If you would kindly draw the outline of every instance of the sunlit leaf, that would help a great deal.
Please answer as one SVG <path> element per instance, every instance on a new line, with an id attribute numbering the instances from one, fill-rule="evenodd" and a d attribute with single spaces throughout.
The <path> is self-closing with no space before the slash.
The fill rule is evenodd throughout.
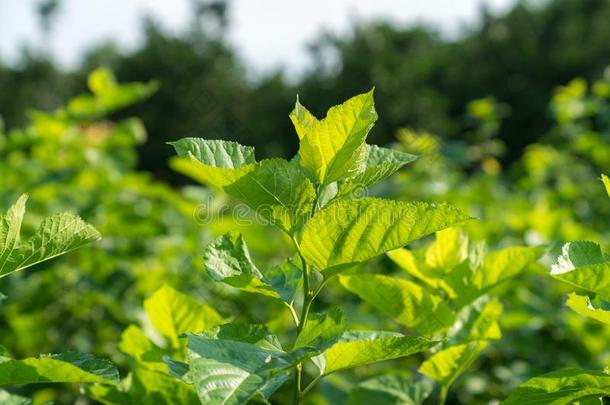
<path id="1" fill-rule="evenodd" d="M 241 177 L 254 169 L 256 164 L 254 148 L 240 145 L 235 142 L 219 140 L 208 140 L 200 138 L 185 138 L 170 143 L 180 158 L 172 160 L 172 167 L 179 172 L 207 185 L 222 187 L 233 183 Z"/>
<path id="2" fill-rule="evenodd" d="M 319 270 L 323 270 L 336 266 L 365 261 L 379 255 L 402 246 L 414 240 L 444 228 L 466 221 L 470 218 L 458 209 L 446 204 L 429 204 L 421 202 L 404 202 L 370 198 L 364 198 L 354 201 L 342 201 L 332 204 L 315 214 L 305 227 L 302 236 L 301 247 L 306 260 Z"/>
<path id="3" fill-rule="evenodd" d="M 582 370 L 573 368 L 569 368 L 551 372 L 531 379 L 513 390 L 508 398 L 501 403 L 505 405 L 527 405 L 538 404 L 569 405 L 580 399 L 605 397 L 610 396 L 610 376 L 602 372 Z"/>
<path id="4" fill-rule="evenodd" d="M 343 286 L 380 311 L 406 326 L 417 330 L 423 334 L 430 335 L 437 331 L 444 329 L 452 325 L 454 320 L 454 315 L 443 299 L 410 281 L 382 275 L 372 275 L 359 274 L 347 276 L 340 276 L 340 281 Z"/>
<path id="5" fill-rule="evenodd" d="M 4 358 L 0 358 L 0 386 L 39 383 L 91 383 L 114 384 L 119 381 L 119 375 L 117 369 L 109 361 L 96 358 L 88 354 L 69 352 L 60 354 L 44 356 L 19 360 Z"/>
<path id="6" fill-rule="evenodd" d="M 141 366 L 149 369 L 163 372 L 167 372 L 167 366 L 163 360 L 163 357 L 169 355 L 169 351 L 160 348 L 150 341 L 140 329 L 134 325 L 130 325 L 121 335 L 121 339 L 119 343 L 119 348 L 123 353 L 127 354 L 137 361 Z"/>
<path id="7" fill-rule="evenodd" d="M 23 195 L 18 200 L 8 211 L 5 215 L 0 215 L 0 278 L 12 273 L 76 249 L 101 238 L 98 231 L 79 217 L 69 213 L 55 214 L 44 219 L 32 237 L 26 241 L 21 241 L 19 237 L 27 199 L 27 195 Z"/>
<path id="8" fill-rule="evenodd" d="M 464 232 L 458 228 L 449 228 L 436 232 L 434 243 L 430 245 L 426 251 L 425 258 L 426 265 L 432 268 L 439 269 L 444 273 L 448 273 L 455 267 L 466 260 L 468 257 L 468 239 Z"/>
<path id="9" fill-rule="evenodd" d="M 571 309 L 579 314 L 591 319 L 610 325 L 610 310 L 602 308 L 596 308 L 588 296 L 582 296 L 574 293 L 570 293 L 566 305 Z"/>
<path id="10" fill-rule="evenodd" d="M 595 293 L 605 298 L 610 298 L 610 262 L 604 256 L 599 245 L 595 243 L 586 241 L 578 241 L 565 244 L 562 249 L 562 254 L 558 259 L 557 263 L 552 266 L 551 275 L 560 280 Z"/>
<path id="11" fill-rule="evenodd" d="M 374 107 L 373 91 L 353 97 L 344 103 L 329 109 L 325 118 L 316 122 L 297 105 L 297 112 L 292 115 L 298 119 L 296 128 L 300 138 L 299 158 L 301 166 L 308 170 L 322 184 L 328 184 L 355 175 L 365 158 L 365 140 L 377 117 Z"/>
<path id="12" fill-rule="evenodd" d="M 289 116 L 294 126 L 298 136 L 299 140 L 302 140 L 309 130 L 310 131 L 313 126 L 318 124 L 317 118 L 306 109 L 299 101 L 298 97 L 293 110 Z"/>
<path id="13" fill-rule="evenodd" d="M 393 149 L 384 148 L 373 145 L 366 145 L 366 159 L 364 165 L 364 169 L 353 177 L 344 182 L 339 185 L 337 193 L 338 196 L 350 195 L 359 195 L 364 189 L 381 181 L 388 177 L 408 163 L 417 159 L 417 156 L 413 155 Z"/>
<path id="14" fill-rule="evenodd" d="M 222 318 L 213 308 L 208 305 L 200 303 L 186 295 L 179 292 L 168 286 L 163 286 L 144 302 L 144 307 L 149 318 L 158 332 L 169 341 L 171 347 L 176 348 L 181 347 L 178 338 L 180 334 L 188 332 L 198 332 L 217 325 L 222 322 Z"/>
<path id="15" fill-rule="evenodd" d="M 455 380 L 469 368 L 479 355 L 487 346 L 487 341 L 474 341 L 460 345 L 452 346 L 447 349 L 437 352 L 425 361 L 419 368 L 419 372 L 431 378 L 446 387 L 452 385 Z"/>
<path id="16" fill-rule="evenodd" d="M 358 367 L 382 361 L 405 357 L 426 350 L 439 343 L 419 336 L 407 336 L 397 333 L 377 331 L 348 331 L 343 333 L 339 340 L 322 354 L 318 362 L 321 374 L 327 375 L 340 370 Z"/>

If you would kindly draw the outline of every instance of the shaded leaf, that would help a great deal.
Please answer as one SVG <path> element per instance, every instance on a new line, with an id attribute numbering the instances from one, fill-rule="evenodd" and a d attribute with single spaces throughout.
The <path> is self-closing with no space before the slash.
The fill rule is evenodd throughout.
<path id="1" fill-rule="evenodd" d="M 348 399 L 348 405 L 372 404 L 381 405 L 421 405 L 432 392 L 433 386 L 429 380 L 416 381 L 406 373 L 391 373 L 368 379 L 356 386 L 350 393 Z"/>
<path id="2" fill-rule="evenodd" d="M 277 349 L 272 349 L 251 343 L 223 338 L 210 338 L 203 335 L 188 335 L 188 365 L 172 362 L 168 363 L 172 372 L 186 382 L 193 384 L 202 403 L 213 405 L 218 404 L 228 405 L 237 404 L 245 404 L 254 397 L 267 398 L 281 386 L 291 375 L 291 369 L 307 355 L 307 351 L 303 350 L 287 353 Z"/>
<path id="3" fill-rule="evenodd" d="M 297 337 L 294 347 L 296 348 L 306 346 L 313 347 L 320 351 L 322 351 L 334 344 L 344 331 L 346 326 L 346 320 L 341 310 L 337 307 L 333 307 L 325 313 L 314 313 L 310 314 L 304 328 Z"/>
<path id="4" fill-rule="evenodd" d="M 141 368 L 136 368 L 128 378 L 122 381 L 119 386 L 99 385 L 91 385 L 86 388 L 88 396 L 97 401 L 107 405 L 130 405 L 134 404 L 149 405 L 167 404 L 165 405 L 179 404 L 190 405 L 201 404 L 193 387 L 169 375 Z"/>
<path id="5" fill-rule="evenodd" d="M 288 303 L 292 301 L 301 280 L 301 269 L 288 260 L 271 268 L 263 275 L 255 265 L 250 256 L 249 250 L 242 236 L 235 232 L 231 232 L 218 238 L 207 247 L 204 254 L 205 268 L 213 280 L 225 283 L 248 292 L 261 294 L 270 297 L 280 299 Z"/>
<path id="6" fill-rule="evenodd" d="M 10 393 L 4 390 L 0 389 L 0 403 L 4 405 L 30 405 L 33 403 L 31 399 L 21 396 Z"/>
<path id="7" fill-rule="evenodd" d="M 283 229 L 290 231 L 300 226 L 311 211 L 315 193 L 313 185 L 297 165 L 282 159 L 269 159 L 256 164 L 255 168 L 230 184 L 225 185 L 224 190 L 230 195 L 244 202 L 250 207 L 261 217 L 270 221 Z"/>

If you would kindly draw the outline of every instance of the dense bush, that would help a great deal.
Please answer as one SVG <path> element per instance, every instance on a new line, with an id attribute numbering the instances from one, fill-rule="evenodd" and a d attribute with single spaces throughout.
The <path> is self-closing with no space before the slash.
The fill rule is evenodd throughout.
<path id="1" fill-rule="evenodd" d="M 229 141 L 186 137 L 171 144 L 176 153 L 168 166 L 206 185 L 174 189 L 136 169 L 136 146 L 145 141 L 146 131 L 137 117 L 111 121 L 107 116 L 151 96 L 159 88 L 156 82 L 119 84 L 108 69 L 98 69 L 89 76 L 90 94 L 80 95 L 53 113 L 33 112 L 28 126 L 0 135 L 1 204 L 0 233 L 0 321 L 2 325 L 0 355 L 0 399 L 7 403 L 85 403 L 128 404 L 269 402 L 274 403 L 482 403 L 506 399 L 506 403 L 568 403 L 610 395 L 610 384 L 604 370 L 608 358 L 607 293 L 608 201 L 597 175 L 609 171 L 607 77 L 590 85 L 578 78 L 557 89 L 550 104 L 556 122 L 549 132 L 527 148 L 523 159 L 505 167 L 498 159 L 505 146 L 497 137 L 505 106 L 489 97 L 468 104 L 470 124 L 464 135 L 477 142 L 444 142 L 429 132 L 401 129 L 391 148 L 365 142 L 377 118 L 372 91 L 353 97 L 318 119 L 298 101 L 290 115 L 300 145 L 293 159 L 257 159 L 254 148 Z"/>

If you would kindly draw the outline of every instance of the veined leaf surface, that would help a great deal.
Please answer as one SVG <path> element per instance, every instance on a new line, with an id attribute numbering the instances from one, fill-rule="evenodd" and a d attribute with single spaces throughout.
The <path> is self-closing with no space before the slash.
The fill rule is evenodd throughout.
<path id="1" fill-rule="evenodd" d="M 406 153 L 398 150 L 380 147 L 375 145 L 366 145 L 366 160 L 364 164 L 364 169 L 353 177 L 338 185 L 337 197 L 353 194 L 358 194 L 364 189 L 381 181 L 393 174 L 405 165 L 417 159 L 417 156 Z"/>
<path id="2" fill-rule="evenodd" d="M 319 121 L 314 121 L 311 115 L 306 113 L 297 105 L 293 120 L 297 120 L 296 128 L 300 138 L 299 158 L 301 166 L 308 170 L 317 180 L 321 184 L 328 184 L 355 175 L 365 158 L 365 140 L 377 117 L 374 107 L 373 95 L 372 91 L 353 97 L 344 103 L 329 109 L 325 118 Z"/>
<path id="3" fill-rule="evenodd" d="M 572 368 L 568 368 L 551 372 L 531 379 L 513 390 L 509 397 L 501 403 L 504 405 L 529 405 L 538 404 L 569 405 L 580 399 L 589 398 L 597 398 L 610 396 L 610 375 L 597 371 L 591 371 Z"/>
<path id="4" fill-rule="evenodd" d="M 78 216 L 68 213 L 55 214 L 44 219 L 33 236 L 27 241 L 20 241 L 21 224 L 25 213 L 25 206 L 27 199 L 27 195 L 22 195 L 6 214 L 0 216 L 0 278 L 12 273 L 68 252 L 100 239 L 101 235 L 95 228 L 85 222 Z"/>
<path id="5" fill-rule="evenodd" d="M 254 148 L 241 145 L 235 142 L 219 140 L 208 140 L 200 138 L 184 138 L 178 141 L 170 143 L 174 148 L 179 158 L 172 160 L 170 165 L 177 171 L 207 185 L 219 187 L 223 187 L 236 181 L 248 172 L 254 170 L 256 161 L 254 152 Z"/>
<path id="6" fill-rule="evenodd" d="M 578 287 L 595 293 L 607 299 L 610 299 L 610 263 L 603 254 L 599 245 L 593 242 L 585 241 L 576 241 L 565 244 L 562 249 L 562 254 L 558 259 L 557 263 L 552 267 L 551 274 L 553 277 Z"/>
<path id="7" fill-rule="evenodd" d="M 222 317 L 211 307 L 205 304 L 201 304 L 187 295 L 181 293 L 166 285 L 162 287 L 144 302 L 144 307 L 151 321 L 159 333 L 168 340 L 172 347 L 177 348 L 181 346 L 178 338 L 180 334 L 188 332 L 198 332 L 217 325 L 222 322 Z"/>
<path id="8" fill-rule="evenodd" d="M 18 360 L 7 358 L 0 358 L 0 386 L 39 383 L 90 383 L 113 384 L 118 383 L 119 375 L 115 366 L 107 360 L 98 359 L 88 354 L 69 352 L 60 354 L 43 356 Z"/>
<path id="9" fill-rule="evenodd" d="M 431 335 L 440 330 L 447 328 L 453 324 L 454 315 L 448 306 L 442 298 L 424 289 L 411 281 L 380 275 L 357 274 L 347 276 L 341 275 L 339 279 L 343 286 L 380 311 L 391 317 L 398 322 L 410 328 L 417 329 L 421 334 Z"/>
<path id="10" fill-rule="evenodd" d="M 445 204 L 429 204 L 421 202 L 404 202 L 370 198 L 364 198 L 354 201 L 342 201 L 332 204 L 316 213 L 304 228 L 301 244 L 301 249 L 306 260 L 319 270 L 347 264 L 361 262 L 402 246 L 417 239 L 439 230 L 469 220 L 471 218 L 455 207 Z"/>
<path id="11" fill-rule="evenodd" d="M 349 331 L 344 333 L 338 341 L 323 353 L 317 361 L 320 366 L 320 373 L 326 375 L 340 370 L 362 366 L 382 361 L 405 357 L 426 350 L 439 343 L 419 336 L 407 336 L 396 333 L 379 331 Z"/>

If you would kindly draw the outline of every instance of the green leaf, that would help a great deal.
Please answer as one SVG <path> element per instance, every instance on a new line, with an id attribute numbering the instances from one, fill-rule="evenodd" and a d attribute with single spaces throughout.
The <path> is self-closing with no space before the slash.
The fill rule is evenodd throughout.
<path id="1" fill-rule="evenodd" d="M 253 170 L 244 175 L 231 184 L 225 185 L 224 190 L 230 195 L 242 201 L 252 208 L 261 217 L 270 221 L 285 230 L 290 231 L 301 226 L 311 211 L 315 192 L 313 185 L 297 165 L 282 159 L 270 159 L 258 163 Z"/>
<path id="2" fill-rule="evenodd" d="M 256 324 L 250 324 L 234 322 L 216 326 L 197 335 L 212 339 L 219 339 L 243 342 L 253 344 L 266 349 L 281 351 L 282 347 L 277 337 L 267 329 L 264 325 Z"/>
<path id="3" fill-rule="evenodd" d="M 22 195 L 18 200 L 8 211 L 5 215 L 0 215 L 0 278 L 12 273 L 76 249 L 101 238 L 98 231 L 79 217 L 69 213 L 56 214 L 44 219 L 35 233 L 27 242 L 20 241 L 19 237 L 27 199 L 27 195 Z"/>
<path id="4" fill-rule="evenodd" d="M 69 115 L 81 119 L 87 119 L 96 118 L 128 106 L 145 99 L 152 95 L 159 87 L 157 82 L 119 84 L 114 75 L 108 68 L 98 68 L 89 75 L 88 82 L 89 87 L 93 95 L 89 94 L 83 94 L 75 97 L 68 103 L 67 110 Z"/>
<path id="5" fill-rule="evenodd" d="M 450 340 L 453 344 L 479 340 L 497 340 L 501 338 L 502 334 L 498 321 L 503 311 L 503 306 L 498 300 L 490 300 L 483 296 L 479 300 L 461 310 L 453 327 L 449 334 Z"/>
<path id="6" fill-rule="evenodd" d="M 481 341 L 474 341 L 464 344 L 449 347 L 449 348 L 436 353 L 426 360 L 419 368 L 419 372 L 438 382 L 445 387 L 451 386 L 455 380 L 469 368 L 479 355 L 487 346 L 487 341 L 483 340 Z"/>
<path id="7" fill-rule="evenodd" d="M 181 293 L 166 285 L 162 287 L 144 302 L 144 306 L 149 318 L 156 329 L 161 335 L 167 339 L 173 348 L 180 348 L 180 343 L 178 339 L 180 334 L 188 332 L 198 332 L 217 325 L 222 322 L 222 318 L 213 308 L 208 305 L 200 303 L 186 295 Z"/>
<path id="8" fill-rule="evenodd" d="M 368 379 L 356 386 L 350 393 L 348 399 L 348 405 L 374 404 L 379 405 L 421 405 L 432 392 L 433 386 L 429 380 L 416 381 L 407 374 L 395 372 Z"/>
<path id="9" fill-rule="evenodd" d="M 586 241 L 578 241 L 565 244 L 562 249 L 562 254 L 558 259 L 557 263 L 552 266 L 551 275 L 555 278 L 573 285 L 595 293 L 607 299 L 610 298 L 610 261 L 607 261 L 602 253 L 599 245 L 595 243 Z"/>
<path id="10" fill-rule="evenodd" d="M 141 368 L 136 368 L 128 378 L 122 381 L 121 386 L 97 385 L 90 385 L 86 387 L 86 392 L 88 396 L 97 401 L 107 405 L 127 405 L 138 404 L 142 405 L 175 404 L 193 405 L 200 404 L 199 400 L 193 387 L 169 375 Z"/>
<path id="11" fill-rule="evenodd" d="M 4 390 L 0 389 L 0 403 L 4 405 L 29 405 L 33 404 L 32 400 L 28 398 L 13 394 L 10 393 Z"/>
<path id="12" fill-rule="evenodd" d="M 544 252 L 543 248 L 515 246 L 488 253 L 478 265 L 472 261 L 462 263 L 451 272 L 445 276 L 443 286 L 449 285 L 447 292 L 458 308 L 462 308 L 488 292 L 500 284 L 516 276 L 528 266 L 542 256 Z"/>
<path id="13" fill-rule="evenodd" d="M 443 289 L 452 299 L 456 297 L 456 293 L 453 289 L 445 280 L 442 273 L 433 268 L 429 268 L 425 263 L 425 261 L 415 255 L 412 251 L 405 248 L 399 248 L 387 252 L 386 255 L 403 270 L 414 277 L 422 281 L 434 289 Z"/>
<path id="14" fill-rule="evenodd" d="M 398 150 L 379 147 L 374 145 L 366 145 L 366 159 L 363 171 L 339 185 L 337 195 L 339 197 L 347 195 L 357 195 L 366 188 L 383 180 L 391 175 L 407 164 L 417 159 L 417 156 L 402 152 Z"/>
<path id="15" fill-rule="evenodd" d="M 464 232 L 458 228 L 449 228 L 436 232 L 435 240 L 427 249 L 425 255 L 425 261 L 427 266 L 434 269 L 438 269 L 446 274 L 458 265 L 464 262 L 468 257 L 468 239 Z"/>
<path id="16" fill-rule="evenodd" d="M 312 114 L 302 105 L 301 105 L 297 95 L 297 100 L 295 106 L 293 110 L 289 116 L 294 126 L 298 136 L 299 140 L 302 140 L 309 130 L 310 131 L 313 126 L 318 124 L 317 118 Z"/>
<path id="17" fill-rule="evenodd" d="M 294 346 L 295 348 L 307 346 L 316 348 L 317 350 L 322 351 L 334 344 L 344 331 L 346 326 L 346 320 L 341 310 L 337 307 L 333 307 L 325 313 L 313 313 L 309 315 L 304 327 L 300 334 L 298 335 Z"/>
<path id="18" fill-rule="evenodd" d="M 361 262 L 402 246 L 419 238 L 444 228 L 466 221 L 470 218 L 458 209 L 446 204 L 429 204 L 421 202 L 403 202 L 371 198 L 364 198 L 354 201 L 342 201 L 332 204 L 316 213 L 304 228 L 301 243 L 301 249 L 306 260 L 320 270 L 347 264 Z"/>
<path id="19" fill-rule="evenodd" d="M 542 248 L 517 246 L 504 249 L 484 255 L 482 250 L 472 249 L 469 255 L 465 258 L 465 251 L 468 243 L 466 237 L 457 230 L 445 230 L 437 233 L 435 242 L 430 245 L 423 255 L 418 251 L 414 253 L 406 249 L 397 249 L 386 253 L 400 268 L 433 288 L 442 289 L 456 305 L 458 309 L 467 305 L 488 292 L 498 285 L 517 275 L 529 265 L 541 257 L 544 252 Z"/>
<path id="20" fill-rule="evenodd" d="M 138 327 L 131 325 L 121 334 L 121 339 L 119 344 L 119 348 L 123 353 L 127 354 L 136 360 L 142 367 L 166 373 L 168 369 L 166 364 L 163 360 L 164 356 L 168 356 L 170 352 L 160 348 L 150 341 Z"/>
<path id="21" fill-rule="evenodd" d="M 607 193 L 610 198 L 610 178 L 607 176 L 603 174 L 602 173 L 601 177 Z"/>
<path id="22" fill-rule="evenodd" d="M 378 331 L 349 331 L 343 333 L 339 341 L 326 350 L 317 360 L 321 374 L 327 375 L 340 370 L 358 367 L 382 361 L 400 358 L 424 351 L 434 346 L 438 343 L 419 336 L 407 336 L 397 333 Z"/>
<path id="23" fill-rule="evenodd" d="M 218 282 L 222 282 L 247 292 L 255 293 L 282 300 L 288 303 L 292 301 L 300 282 L 302 271 L 290 261 L 286 261 L 277 266 L 272 267 L 263 275 L 253 263 L 247 246 L 241 235 L 235 232 L 231 232 L 218 238 L 208 246 L 204 254 L 204 258 L 206 270 L 212 279 Z"/>
<path id="24" fill-rule="evenodd" d="M 569 405 L 580 399 L 584 399 L 590 397 L 605 397 L 610 396 L 610 376 L 602 372 L 582 370 L 574 368 L 568 368 L 551 372 L 531 379 L 513 390 L 509 397 L 501 403 L 504 405 L 525 405 L 538 404 Z"/>
<path id="25" fill-rule="evenodd" d="M 365 159 L 365 140 L 377 117 L 374 107 L 373 91 L 354 97 L 342 104 L 331 108 L 323 120 L 317 121 L 297 106 L 297 112 L 291 115 L 308 118 L 296 120 L 299 124 L 295 126 L 301 139 L 299 153 L 300 165 L 312 173 L 320 184 L 327 184 L 355 175 Z"/>
<path id="26" fill-rule="evenodd" d="M 95 358 L 88 354 L 69 352 L 60 354 L 43 356 L 37 358 L 28 358 L 20 360 L 0 358 L 0 386 L 15 385 L 35 383 L 90 383 L 113 384 L 117 383 L 119 379 L 118 371 L 109 361 Z"/>
<path id="27" fill-rule="evenodd" d="M 229 339 L 219 334 L 214 338 L 210 338 L 203 335 L 188 335 L 188 366 L 173 362 L 169 363 L 171 371 L 186 382 L 193 384 L 202 403 L 213 405 L 218 404 L 226 405 L 243 404 L 254 398 L 267 398 L 281 386 L 291 376 L 291 371 L 297 363 L 305 358 L 308 352 L 304 350 L 287 353 L 275 348 L 263 347 L 257 344 Z"/>
<path id="28" fill-rule="evenodd" d="M 596 308 L 588 296 L 582 296 L 574 293 L 570 293 L 566 305 L 571 309 L 581 315 L 594 320 L 610 325 L 610 310 L 605 309 L 601 308 Z"/>
<path id="29" fill-rule="evenodd" d="M 179 157 L 170 162 L 173 169 L 207 185 L 219 187 L 223 187 L 233 183 L 249 172 L 255 169 L 255 156 L 254 148 L 240 145 L 236 142 L 217 140 L 208 140 L 200 138 L 184 138 L 171 143 Z"/>
<path id="30" fill-rule="evenodd" d="M 454 320 L 454 315 L 448 306 L 442 298 L 425 290 L 415 283 L 405 280 L 382 275 L 374 275 L 358 274 L 347 276 L 340 276 L 339 280 L 343 286 L 351 292 L 357 295 L 366 302 L 405 326 L 418 330 L 421 334 L 431 335 L 452 325 Z"/>

